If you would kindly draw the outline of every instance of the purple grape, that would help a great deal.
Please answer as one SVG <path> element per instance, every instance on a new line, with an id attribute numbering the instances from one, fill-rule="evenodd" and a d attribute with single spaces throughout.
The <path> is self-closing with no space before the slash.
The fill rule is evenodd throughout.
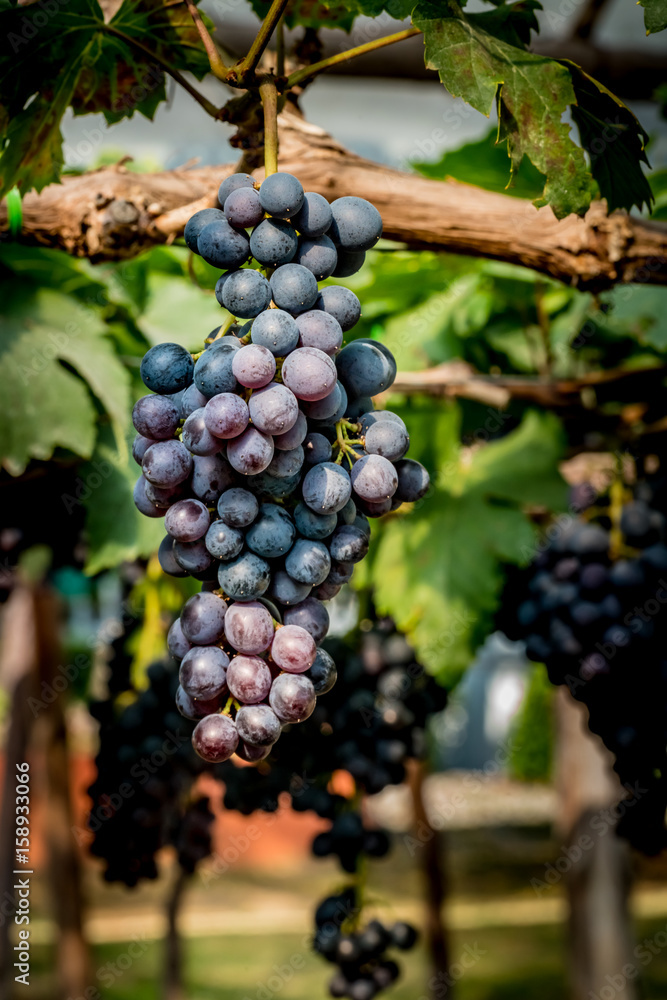
<path id="1" fill-rule="evenodd" d="M 304 402 L 303 407 L 307 417 L 313 420 L 324 421 L 335 423 L 335 418 L 342 406 L 344 390 L 340 384 L 336 382 L 327 396 L 312 402 Z"/>
<path id="2" fill-rule="evenodd" d="M 267 385 L 273 379 L 276 369 L 275 358 L 268 349 L 256 344 L 248 344 L 235 353 L 232 362 L 232 371 L 240 384 L 249 388 L 257 389 Z"/>
<path id="3" fill-rule="evenodd" d="M 201 501 L 193 499 L 185 499 L 177 502 L 168 510 L 165 519 L 165 528 L 172 537 L 180 541 L 191 542 L 201 538 L 205 535 L 210 523 L 209 511 Z"/>
<path id="4" fill-rule="evenodd" d="M 193 648 L 193 644 L 187 639 L 182 630 L 180 618 L 174 621 L 171 626 L 168 633 L 167 640 L 168 649 L 173 657 L 178 660 L 182 659 L 189 650 Z"/>
<path id="5" fill-rule="evenodd" d="M 282 370 L 283 383 L 288 386 L 297 398 L 311 402 L 322 399 L 330 394 L 336 383 L 336 368 L 330 357 L 316 348 L 305 347 L 297 349 L 286 357 Z"/>
<path id="6" fill-rule="evenodd" d="M 337 319 L 328 313 L 321 310 L 313 309 L 301 314 L 295 319 L 299 332 L 299 347 L 313 347 L 322 351 L 332 357 L 341 347 L 343 339 L 343 331 Z"/>
<path id="7" fill-rule="evenodd" d="M 230 464 L 236 471 L 244 475 L 256 475 L 268 467 L 274 454 L 274 445 L 271 437 L 262 433 L 250 425 L 240 436 L 229 441 L 227 448 L 227 457 Z"/>
<path id="8" fill-rule="evenodd" d="M 279 309 L 268 309 L 258 315 L 252 324 L 251 335 L 252 342 L 269 350 L 276 357 L 284 357 L 298 346 L 299 338 L 299 329 L 294 318 L 286 311 Z"/>
<path id="9" fill-rule="evenodd" d="M 205 717 L 198 723 L 193 732 L 192 739 L 192 744 L 197 754 L 205 760 L 212 763 L 220 763 L 228 759 L 232 756 L 239 744 L 239 736 L 235 723 L 227 716 L 220 714 L 213 714 Z"/>
<path id="10" fill-rule="evenodd" d="M 212 560 L 203 539 L 192 542 L 175 541 L 173 547 L 174 558 L 178 565 L 187 573 L 198 579 L 214 578 L 214 574 L 210 570 Z"/>
<path id="11" fill-rule="evenodd" d="M 397 423 L 390 420 L 376 421 L 365 433 L 364 447 L 368 454 L 377 454 L 392 462 L 402 459 L 409 447 L 409 437 L 406 430 Z"/>
<path id="12" fill-rule="evenodd" d="M 405 430 L 407 430 L 405 423 L 400 416 L 392 411 L 380 409 L 373 409 L 362 414 L 359 418 L 362 434 L 367 433 L 370 427 L 379 422 L 388 421 L 397 424 Z"/>
<path id="13" fill-rule="evenodd" d="M 312 682 L 308 677 L 285 673 L 278 676 L 273 682 L 269 697 L 269 701 L 271 708 L 283 723 L 297 723 L 305 720 L 312 714 L 316 703 L 316 693 Z"/>
<path id="14" fill-rule="evenodd" d="M 366 455 L 355 463 L 350 474 L 350 479 L 355 493 L 364 500 L 374 503 L 381 502 L 393 496 L 398 486 L 398 478 L 396 470 L 390 461 L 378 455 Z"/>
<path id="15" fill-rule="evenodd" d="M 289 606 L 300 603 L 307 598 L 311 590 L 311 586 L 307 584 L 302 584 L 293 579 L 283 570 L 276 570 L 273 574 L 269 595 L 280 604 Z"/>
<path id="16" fill-rule="evenodd" d="M 328 652 L 322 648 L 318 648 L 315 661 L 310 669 L 304 676 L 308 678 L 312 682 L 314 689 L 316 695 L 321 695 L 329 692 L 335 684 L 337 679 L 337 672 L 335 662 Z"/>
<path id="17" fill-rule="evenodd" d="M 210 434 L 219 439 L 228 439 L 237 437 L 245 430 L 249 419 L 248 405 L 241 397 L 233 393 L 221 393 L 208 400 L 204 410 L 204 422 Z"/>
<path id="18" fill-rule="evenodd" d="M 330 621 L 328 612 L 323 603 L 310 596 L 302 602 L 285 610 L 283 618 L 285 625 L 297 625 L 309 632 L 317 644 L 322 641 L 328 632 Z"/>
<path id="19" fill-rule="evenodd" d="M 182 568 L 176 560 L 173 552 L 174 540 L 170 535 L 166 535 L 160 544 L 158 551 L 158 559 L 161 569 L 167 574 L 179 578 L 187 577 L 187 571 Z"/>
<path id="20" fill-rule="evenodd" d="M 229 643 L 241 654 L 256 655 L 265 651 L 269 648 L 273 640 L 274 630 L 274 620 L 265 606 L 256 600 L 245 603 L 234 603 L 229 606 L 225 621 L 225 634 Z"/>
<path id="21" fill-rule="evenodd" d="M 165 440 L 173 437 L 179 422 L 179 409 L 167 396 L 155 395 L 146 395 L 137 400 L 133 408 L 132 417 L 134 427 L 140 435 L 157 440 Z"/>
<path id="22" fill-rule="evenodd" d="M 221 520 L 215 520 L 208 529 L 205 542 L 208 552 L 217 559 L 225 561 L 233 559 L 240 554 L 243 548 L 244 540 L 243 532 L 236 528 L 230 526 Z"/>
<path id="23" fill-rule="evenodd" d="M 331 224 L 333 217 L 329 203 L 322 195 L 314 192 L 305 192 L 303 205 L 292 219 L 293 224 L 300 234 L 304 236 L 315 237 L 324 235 Z"/>
<path id="24" fill-rule="evenodd" d="M 270 670 L 264 660 L 257 656 L 239 655 L 231 660 L 227 673 L 227 683 L 230 693 L 243 704 L 255 704 L 265 700 L 271 688 L 272 679 Z"/>
<path id="25" fill-rule="evenodd" d="M 240 741 L 236 753 L 240 759 L 250 763 L 255 763 L 264 759 L 269 756 L 273 747 L 271 744 L 263 747 L 253 746 Z"/>
<path id="26" fill-rule="evenodd" d="M 226 204 L 226 200 L 232 192 L 241 188 L 253 188 L 255 183 L 254 178 L 249 174 L 240 172 L 236 172 L 231 174 L 222 181 L 219 187 L 218 194 L 218 202 L 224 210 Z"/>
<path id="27" fill-rule="evenodd" d="M 273 458 L 266 471 L 268 475 L 281 479 L 291 479 L 297 476 L 303 466 L 304 460 L 304 449 L 299 445 L 297 448 L 287 451 L 276 451 Z"/>
<path id="28" fill-rule="evenodd" d="M 219 439 L 215 438 L 206 427 L 205 418 L 205 408 L 199 408 L 191 413 L 185 421 L 182 431 L 182 442 L 193 455 L 202 456 L 211 456 L 217 453 L 221 447 Z"/>
<path id="29" fill-rule="evenodd" d="M 133 492 L 133 497 L 134 503 L 138 510 L 145 516 L 158 518 L 164 516 L 165 509 L 157 505 L 147 497 L 146 493 L 147 481 L 142 474 L 136 481 Z"/>
<path id="30" fill-rule="evenodd" d="M 230 193 L 225 200 L 224 213 L 230 225 L 238 228 L 247 229 L 258 225 L 264 219 L 264 211 L 261 205 L 258 192 L 249 187 L 240 187 Z"/>
<path id="31" fill-rule="evenodd" d="M 322 288 L 316 301 L 314 308 L 326 311 L 336 318 L 344 332 L 350 330 L 359 320 L 361 313 L 361 308 L 359 300 L 355 293 L 341 285 L 331 285 Z"/>
<path id="32" fill-rule="evenodd" d="M 137 434 L 133 442 L 132 453 L 134 461 L 140 466 L 142 465 L 144 455 L 146 451 L 152 444 L 156 443 L 154 439 L 148 438 L 140 434 Z"/>
<path id="33" fill-rule="evenodd" d="M 274 447 L 279 450 L 292 450 L 302 444 L 305 439 L 308 432 L 308 427 L 307 420 L 304 414 L 299 410 L 296 421 L 292 428 L 288 431 L 274 437 Z"/>
<path id="34" fill-rule="evenodd" d="M 227 608 L 226 603 L 217 594 L 201 592 L 190 598 L 183 607 L 180 618 L 182 632 L 186 639 L 195 645 L 204 646 L 219 642 L 224 637 L 224 619 Z"/>
<path id="35" fill-rule="evenodd" d="M 198 389 L 197 385 L 193 383 L 184 392 L 181 398 L 180 411 L 180 415 L 181 419 L 185 419 L 196 410 L 206 405 L 207 401 L 207 397 Z"/>
<path id="36" fill-rule="evenodd" d="M 188 478 L 192 470 L 192 456 L 181 442 L 176 440 L 159 441 L 146 450 L 142 465 L 142 469 L 144 477 L 155 485 L 165 488 L 174 487 Z"/>
<path id="37" fill-rule="evenodd" d="M 179 679 L 182 689 L 194 699 L 211 700 L 222 693 L 226 685 L 226 671 L 229 664 L 229 659 L 226 653 L 217 646 L 197 646 L 188 651 L 183 658 L 179 670 Z"/>
<path id="38" fill-rule="evenodd" d="M 287 386 L 276 383 L 272 383 L 253 392 L 248 405 L 249 415 L 255 427 L 260 431 L 266 434 L 282 434 L 288 432 L 296 423 L 299 413 L 299 405 L 297 399 Z"/>
<path id="39" fill-rule="evenodd" d="M 331 444 L 325 436 L 316 432 L 312 432 L 307 435 L 304 442 L 304 447 L 305 463 L 310 466 L 330 461 L 332 454 L 332 448 Z"/>
<path id="40" fill-rule="evenodd" d="M 343 524 L 336 529 L 329 543 L 329 548 L 332 558 L 340 562 L 353 563 L 359 562 L 367 555 L 369 547 L 369 539 L 365 532 L 354 525 Z"/>
<path id="41" fill-rule="evenodd" d="M 342 562 L 332 559 L 331 569 L 324 583 L 328 583 L 337 586 L 341 586 L 350 581 L 353 574 L 354 567 L 353 563 Z"/>
<path id="42" fill-rule="evenodd" d="M 193 721 L 197 721 L 205 717 L 216 713 L 220 710 L 224 703 L 224 694 L 220 697 L 209 700 L 194 700 L 179 684 L 175 696 L 175 703 L 177 708 L 181 715 Z"/>
<path id="43" fill-rule="evenodd" d="M 369 501 L 358 498 L 357 502 L 363 512 L 367 517 L 378 518 L 389 512 L 393 509 L 393 502 L 391 498 L 385 499 L 377 502 Z"/>
<path id="44" fill-rule="evenodd" d="M 153 392 L 167 395 L 178 392 L 186 387 L 192 382 L 194 362 L 189 352 L 179 344 L 173 343 L 163 343 L 153 346 L 143 357 L 140 367 L 140 373 L 143 383 Z"/>
<path id="45" fill-rule="evenodd" d="M 333 599 L 341 591 L 341 585 L 337 585 L 326 581 L 314 590 L 314 596 L 321 601 L 327 601 Z"/>
<path id="46" fill-rule="evenodd" d="M 236 725 L 239 737 L 247 744 L 254 746 L 268 746 L 274 744 L 280 735 L 281 729 L 280 721 L 271 708 L 267 705 L 248 705 L 239 709 L 236 718 Z"/>
<path id="47" fill-rule="evenodd" d="M 232 527 L 242 528 L 247 526 L 253 522 L 259 513 L 259 502 L 253 494 L 243 488 L 232 488 L 223 493 L 218 502 L 218 514 L 221 520 Z"/>
<path id="48" fill-rule="evenodd" d="M 395 497 L 403 502 L 415 502 L 423 497 L 429 489 L 430 481 L 428 472 L 420 463 L 411 459 L 402 459 L 395 464 L 396 471 L 398 478 L 398 485 Z"/>
<path id="49" fill-rule="evenodd" d="M 217 220 L 224 219 L 224 214 L 220 209 L 212 208 L 208 208 L 199 211 L 192 215 L 185 225 L 184 236 L 187 247 L 194 253 L 198 253 L 197 244 L 198 237 L 205 225 Z"/>
<path id="50" fill-rule="evenodd" d="M 191 482 L 191 489 L 195 496 L 208 506 L 214 505 L 224 491 L 228 490 L 234 483 L 234 474 L 228 462 L 222 455 L 218 454 L 213 456 L 195 456 L 193 462 L 193 472 Z"/>
<path id="51" fill-rule="evenodd" d="M 185 495 L 187 489 L 186 484 L 182 483 L 170 488 L 163 488 L 146 481 L 145 488 L 145 495 L 148 500 L 165 511 Z"/>
<path id="52" fill-rule="evenodd" d="M 302 493 L 305 504 L 317 513 L 336 513 L 343 508 L 350 498 L 351 492 L 351 484 L 349 475 L 336 463 L 324 462 L 312 467 L 305 475 L 302 487 Z"/>
<path id="53" fill-rule="evenodd" d="M 295 261 L 310 270 L 318 281 L 322 281 L 331 276 L 336 268 L 338 260 L 336 247 L 328 235 L 312 238 L 307 237 L 300 239 Z"/>
<path id="54" fill-rule="evenodd" d="M 270 651 L 271 657 L 278 667 L 290 673 L 302 673 L 309 669 L 315 660 L 316 652 L 316 645 L 312 635 L 303 628 L 297 625 L 284 625 L 276 630 Z"/>

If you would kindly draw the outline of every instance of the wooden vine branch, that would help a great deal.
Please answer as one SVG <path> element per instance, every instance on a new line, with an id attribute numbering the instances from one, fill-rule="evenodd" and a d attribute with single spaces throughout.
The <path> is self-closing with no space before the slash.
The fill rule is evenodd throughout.
<path id="1" fill-rule="evenodd" d="M 594 203 L 584 219 L 574 216 L 558 221 L 548 206 L 537 210 L 530 202 L 452 181 L 439 182 L 389 168 L 350 153 L 323 130 L 288 111 L 279 116 L 280 169 L 297 174 L 307 190 L 318 191 L 330 200 L 352 194 L 370 199 L 382 213 L 385 236 L 414 248 L 440 250 L 501 260 L 522 265 L 583 289 L 599 291 L 620 282 L 667 284 L 667 225 L 645 221 L 620 212 L 608 216 L 604 204 Z M 150 247 L 179 237 L 189 216 L 200 208 L 214 205 L 219 182 L 236 168 L 227 165 L 139 175 L 118 166 L 68 178 L 24 199 L 21 243 L 56 247 L 96 262 L 129 258 Z M 0 210 L 0 232 L 8 228 L 5 205 Z"/>

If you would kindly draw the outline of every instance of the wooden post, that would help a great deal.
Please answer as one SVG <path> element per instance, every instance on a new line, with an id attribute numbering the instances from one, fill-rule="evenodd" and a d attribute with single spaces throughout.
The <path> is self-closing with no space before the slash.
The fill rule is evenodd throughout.
<path id="1" fill-rule="evenodd" d="M 186 995 L 183 979 L 183 955 L 182 942 L 178 928 L 178 915 L 189 875 L 177 864 L 177 871 L 166 901 L 167 928 L 164 944 L 165 948 L 164 971 L 164 1000 L 186 1000 Z"/>

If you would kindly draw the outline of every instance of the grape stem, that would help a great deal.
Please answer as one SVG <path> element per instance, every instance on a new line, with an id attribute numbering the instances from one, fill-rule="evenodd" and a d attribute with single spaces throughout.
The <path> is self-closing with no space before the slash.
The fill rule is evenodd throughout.
<path id="1" fill-rule="evenodd" d="M 271 73 L 263 79 L 259 87 L 264 116 L 264 151 L 265 173 L 266 177 L 277 172 L 278 168 L 278 141 L 277 118 L 277 93 L 275 77 Z"/>
<path id="2" fill-rule="evenodd" d="M 272 4 L 247 55 L 234 67 L 229 72 L 226 78 L 228 83 L 247 86 L 249 78 L 253 76 L 256 68 L 287 5 L 288 0 L 273 0 Z"/>
<path id="3" fill-rule="evenodd" d="M 374 40 L 324 59 L 296 71 L 287 78 L 285 89 L 290 89 L 301 84 L 315 75 L 332 67 L 348 61 L 353 58 L 379 49 L 386 46 L 406 39 L 421 33 L 420 29 L 413 27 L 388 36 Z"/>
<path id="4" fill-rule="evenodd" d="M 188 10 L 201 39 L 207 54 L 211 70 L 214 76 L 223 82 L 227 80 L 228 69 L 221 56 L 214 41 L 204 23 L 199 12 L 193 0 L 185 0 Z"/>
<path id="5" fill-rule="evenodd" d="M 205 339 L 205 344 L 209 345 L 225 336 L 233 325 L 237 322 L 236 318 L 230 314 L 225 323 L 221 325 L 216 333 L 215 337 Z"/>
<path id="6" fill-rule="evenodd" d="M 231 711 L 232 707 L 238 711 L 240 707 L 240 703 L 232 696 L 230 696 L 227 701 L 223 710 L 222 709 L 222 714 L 227 716 L 231 716 Z"/>
<path id="7" fill-rule="evenodd" d="M 347 457 L 351 469 L 354 461 L 359 457 L 354 450 L 354 446 L 359 445 L 363 447 L 366 440 L 362 437 L 349 438 L 348 430 L 353 430 L 357 435 L 361 428 L 360 424 L 343 418 L 336 423 L 336 440 L 333 445 L 339 449 L 339 453 L 335 461 L 336 464 L 342 464 L 343 457 Z"/>

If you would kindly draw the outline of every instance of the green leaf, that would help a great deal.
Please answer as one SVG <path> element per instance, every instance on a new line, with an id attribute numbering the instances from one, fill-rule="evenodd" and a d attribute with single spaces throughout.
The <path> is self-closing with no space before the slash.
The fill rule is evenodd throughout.
<path id="1" fill-rule="evenodd" d="M 556 469 L 563 446 L 560 424 L 554 416 L 529 412 L 517 430 L 478 449 L 455 450 L 461 410 L 455 405 L 441 410 L 433 409 L 430 422 L 430 436 L 439 440 L 434 492 L 407 515 L 393 518 L 376 530 L 379 537 L 372 552 L 368 575 L 375 589 L 375 599 L 379 612 L 393 615 L 399 628 L 405 631 L 421 662 L 447 686 L 455 684 L 470 663 L 478 645 L 488 635 L 504 584 L 503 563 L 526 564 L 535 550 L 536 531 L 521 507 L 526 504 L 558 509 L 566 505 L 566 488 Z M 422 435 L 414 433 L 418 447 Z M 426 447 L 433 454 L 432 439 Z"/>
<path id="2" fill-rule="evenodd" d="M 357 14 L 356 6 L 343 2 L 336 2 L 324 3 L 319 0 L 290 0 L 285 10 L 285 20 L 287 27 L 291 29 L 300 26 L 313 29 L 324 28 L 338 28 L 346 31 L 350 30 Z M 251 0 L 251 7 L 262 21 L 266 16 L 271 6 L 271 0 Z"/>
<path id="3" fill-rule="evenodd" d="M 5 282 L 0 349 L 5 377 L 5 401 L 0 416 L 1 462 L 13 476 L 22 473 L 31 458 L 47 460 L 59 446 L 85 458 L 92 454 L 97 432 L 97 411 L 86 383 L 107 412 L 122 452 L 126 450 L 124 434 L 130 403 L 129 376 L 105 335 L 106 327 L 97 313 L 81 306 L 68 296 L 46 289 L 28 295 L 22 285 L 12 291 Z M 65 361 L 82 379 L 63 366 Z"/>
<path id="4" fill-rule="evenodd" d="M 638 0 L 638 2 L 644 9 L 644 21 L 647 35 L 661 31 L 667 28 L 667 0 Z"/>
<path id="5" fill-rule="evenodd" d="M 82 503 L 86 510 L 86 533 L 88 552 L 85 570 L 90 576 L 125 561 L 148 556 L 156 551 L 164 534 L 164 524 L 162 518 L 147 518 L 136 509 L 132 497 L 132 489 L 140 471 L 132 459 L 122 460 L 108 432 L 104 430 L 90 462 L 82 466 L 79 477 L 86 488 L 81 498 L 66 498 L 68 503 Z"/>
<path id="6" fill-rule="evenodd" d="M 569 72 L 566 67 L 555 61 L 520 48 L 506 41 L 507 31 L 500 38 L 490 32 L 497 29 L 497 11 L 466 15 L 455 0 L 440 4 L 421 0 L 413 15 L 413 23 L 424 32 L 426 65 L 438 71 L 441 80 L 453 96 L 460 96 L 487 117 L 496 103 L 498 108 L 500 137 L 507 140 L 511 160 L 516 169 L 526 154 L 538 170 L 547 177 L 542 197 L 560 218 L 572 212 L 583 214 L 589 206 L 594 189 L 583 151 L 572 139 L 569 125 L 562 120 L 567 108 L 575 102 L 575 96 Z"/>

